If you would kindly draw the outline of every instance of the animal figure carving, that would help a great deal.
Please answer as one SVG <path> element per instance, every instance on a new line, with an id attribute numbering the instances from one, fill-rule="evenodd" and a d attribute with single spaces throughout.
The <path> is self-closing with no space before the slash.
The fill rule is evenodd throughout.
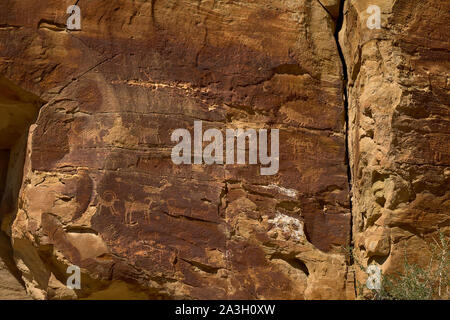
<path id="1" fill-rule="evenodd" d="M 116 194 L 112 191 L 105 191 L 101 197 L 99 197 L 99 204 L 100 208 L 104 207 L 109 209 L 112 214 L 116 216 L 118 213 L 115 208 L 114 206 L 115 202 L 119 201 L 119 200 Z"/>
<path id="2" fill-rule="evenodd" d="M 125 206 L 125 211 L 124 220 L 125 224 L 130 226 L 133 225 L 137 224 L 137 222 L 133 222 L 133 218 L 132 217 L 134 212 L 144 212 L 144 215 L 147 222 L 150 222 L 150 207 L 152 203 L 152 202 L 148 197 L 144 199 L 149 201 L 148 203 L 136 202 L 134 196 L 130 195 L 128 200 L 124 200 Z"/>

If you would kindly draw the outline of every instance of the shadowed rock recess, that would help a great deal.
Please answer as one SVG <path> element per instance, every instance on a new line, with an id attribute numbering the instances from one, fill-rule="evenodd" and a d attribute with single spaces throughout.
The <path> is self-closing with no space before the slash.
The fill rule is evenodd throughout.
<path id="1" fill-rule="evenodd" d="M 2 235 L 0 241 L 0 279 L 7 277 L 12 285 L 4 287 L 0 281 L 0 298 L 79 299 L 355 299 L 355 281 L 365 281 L 366 275 L 353 267 L 342 248 L 354 243 L 362 263 L 379 263 L 384 271 L 398 270 L 405 247 L 413 252 L 419 263 L 427 262 L 421 253 L 438 229 L 449 232 L 449 155 L 448 90 L 449 44 L 445 36 L 448 32 L 448 1 L 413 1 L 265 0 L 243 1 L 200 0 L 132 1 L 80 0 L 82 31 L 66 30 L 67 8 L 73 1 L 9 1 L 0 3 L 0 178 Z M 276 175 L 262 176 L 259 165 L 175 165 L 171 159 L 171 133 L 180 127 L 192 131 L 195 120 L 203 120 L 203 129 L 280 129 L 280 168 Z M 383 28 L 377 31 L 366 28 L 367 6 L 377 3 L 383 10 Z M 81 289 L 67 289 L 67 266 L 81 267 Z"/>
<path id="2" fill-rule="evenodd" d="M 39 109 L 42 103 L 38 97 L 28 92 L 22 90 L 9 81 L 0 76 L 0 220 L 1 224 L 0 233 L 0 299 L 25 299 L 29 298 L 24 290 L 21 275 L 14 262 L 13 253 L 9 239 L 10 233 L 9 226 L 17 210 L 17 206 L 20 188 L 22 181 L 22 173 L 25 156 L 25 151 L 26 141 L 30 124 L 35 121 Z"/>

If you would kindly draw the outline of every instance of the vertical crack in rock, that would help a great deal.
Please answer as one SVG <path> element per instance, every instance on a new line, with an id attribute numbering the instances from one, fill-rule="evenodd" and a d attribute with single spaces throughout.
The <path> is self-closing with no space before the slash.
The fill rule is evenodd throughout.
<path id="1" fill-rule="evenodd" d="M 345 144 L 346 150 L 345 159 L 347 166 L 347 173 L 350 192 L 350 210 L 352 213 L 352 183 L 351 168 L 349 154 L 349 119 L 348 90 L 347 86 L 348 84 L 347 65 L 345 59 L 339 39 L 339 33 L 342 29 L 344 18 L 344 8 L 345 0 L 340 2 L 339 15 L 336 24 L 335 31 L 334 35 L 340 59 L 341 59 L 343 76 L 343 93 L 345 116 L 345 122 L 346 126 L 345 131 Z"/>
<path id="2" fill-rule="evenodd" d="M 350 159 L 349 140 L 349 132 L 350 128 L 349 117 L 348 85 L 348 72 L 347 65 L 340 41 L 339 40 L 339 34 L 343 26 L 345 13 L 344 12 L 345 0 L 341 0 L 339 4 L 339 14 L 336 21 L 335 31 L 334 35 L 340 59 L 342 64 L 343 82 L 343 94 L 345 117 L 345 159 L 347 167 L 347 174 L 349 189 L 349 202 L 351 218 L 350 219 L 350 244 L 354 243 L 353 242 L 353 191 L 352 176 Z M 351 255 L 350 256 L 348 262 L 349 266 L 353 265 L 353 261 Z M 354 282 L 355 297 L 357 294 L 356 289 L 356 283 Z"/>
<path id="3" fill-rule="evenodd" d="M 23 90 L 5 78 L 0 77 L 0 299 L 26 299 L 28 298 L 23 287 L 23 283 L 20 272 L 15 265 L 13 257 L 13 252 L 10 239 L 10 227 L 18 207 L 18 196 L 22 182 L 23 167 L 25 159 L 25 152 L 28 135 L 28 130 L 30 126 L 36 119 L 39 110 L 43 103 L 38 97 Z"/>
<path id="4" fill-rule="evenodd" d="M 341 61 L 343 70 L 343 87 L 345 118 L 346 127 L 345 132 L 345 136 L 346 154 L 345 159 L 347 166 L 347 171 L 350 193 L 351 195 L 352 185 L 351 168 L 349 158 L 349 134 L 348 136 L 349 128 L 349 116 L 348 107 L 349 109 L 348 100 L 348 90 L 347 86 L 348 84 L 347 65 L 345 59 L 339 39 L 339 33 L 342 29 L 344 18 L 344 6 L 345 0 L 340 2 L 339 15 L 336 24 L 334 36 L 336 40 L 336 44 Z M 352 202 L 350 197 L 350 210 L 352 207 Z"/>

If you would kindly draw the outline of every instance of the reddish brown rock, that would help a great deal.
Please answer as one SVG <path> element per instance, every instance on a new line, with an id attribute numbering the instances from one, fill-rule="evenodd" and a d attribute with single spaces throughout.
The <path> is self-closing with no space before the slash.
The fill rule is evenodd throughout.
<path id="1" fill-rule="evenodd" d="M 350 242 L 350 220 L 345 143 L 342 67 L 333 35 L 338 1 L 280 1 L 228 2 L 190 1 L 78 1 L 82 14 L 82 31 L 65 30 L 67 1 L 11 1 L 0 4 L 0 42 L 1 72 L 7 78 L 46 101 L 30 134 L 19 208 L 12 229 L 15 258 L 30 294 L 35 298 L 243 298 L 254 299 L 303 298 L 316 299 L 347 298 L 347 264 L 338 249 Z M 202 120 L 205 128 L 276 128 L 280 129 L 280 170 L 275 176 L 260 176 L 259 165 L 174 165 L 170 159 L 172 131 L 178 128 L 192 129 L 195 120 Z M 65 288 L 66 267 L 73 264 L 82 267 L 82 289 L 74 292 Z"/>
<path id="2" fill-rule="evenodd" d="M 448 237 L 450 203 L 448 75 L 450 57 L 447 37 L 450 7 L 447 0 L 408 1 L 404 0 L 348 0 L 343 7 L 341 0 L 257 1 L 78 1 L 82 18 L 81 31 L 66 30 L 67 8 L 72 1 L 16 1 L 0 2 L 0 215 L 2 231 L 0 240 L 0 298 L 25 298 L 22 285 L 34 299 L 332 299 L 355 298 L 354 282 L 364 283 L 368 276 L 357 268 L 355 276 L 341 249 L 352 241 L 358 263 L 380 265 L 384 273 L 401 271 L 405 252 L 411 262 L 425 265 L 430 260 L 429 244 L 442 232 Z M 192 131 L 196 120 L 203 122 L 203 129 L 280 129 L 280 167 L 276 175 L 261 176 L 260 165 L 175 165 L 171 160 L 171 133 L 180 127 Z M 66 288 L 68 265 L 81 266 L 81 290 Z M 369 5 L 380 6 L 382 28 L 372 30 L 367 27 Z M 344 21 L 337 47 L 334 35 L 339 15 Z M 352 182 L 352 218 L 350 213 L 348 164 Z M 348 109 L 342 97 L 347 84 Z M 342 79 L 346 67 L 348 82 Z"/>

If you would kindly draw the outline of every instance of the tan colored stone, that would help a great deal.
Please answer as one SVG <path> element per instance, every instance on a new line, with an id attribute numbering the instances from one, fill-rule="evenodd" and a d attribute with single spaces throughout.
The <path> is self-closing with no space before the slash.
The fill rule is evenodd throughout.
<path id="1" fill-rule="evenodd" d="M 349 146 L 353 188 L 353 233 L 357 259 L 365 266 L 371 263 L 380 265 L 384 273 L 402 272 L 406 254 L 409 262 L 427 266 L 430 260 L 430 244 L 437 240 L 439 231 L 449 237 L 450 206 L 450 180 L 446 173 L 450 164 L 448 84 L 450 53 L 450 45 L 448 40 L 450 3 L 444 0 L 413 1 L 399 0 L 384 0 L 356 1 L 345 1 L 345 24 L 340 34 L 340 40 L 348 68 L 349 124 Z M 382 28 L 370 30 L 366 25 L 369 15 L 366 11 L 369 5 L 378 5 L 381 9 Z M 368 275 L 357 270 L 356 280 L 363 284 Z"/>

